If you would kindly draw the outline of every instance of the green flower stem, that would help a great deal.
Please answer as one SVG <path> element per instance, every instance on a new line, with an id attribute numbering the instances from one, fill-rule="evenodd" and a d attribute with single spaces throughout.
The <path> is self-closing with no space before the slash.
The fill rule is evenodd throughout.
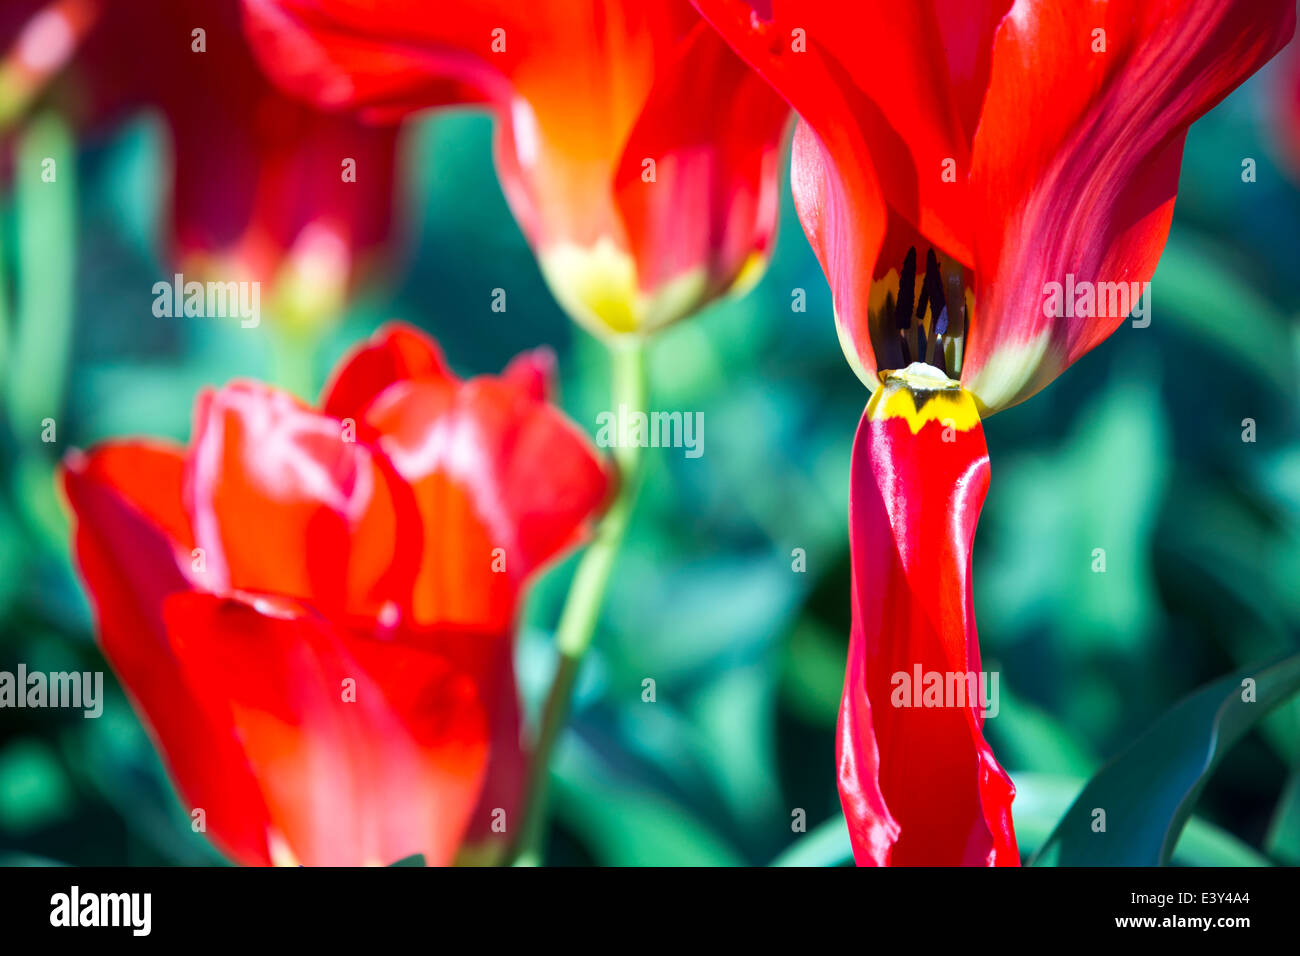
<path id="1" fill-rule="evenodd" d="M 642 452 L 641 446 L 616 442 L 613 450 L 620 482 L 616 497 L 600 523 L 577 568 L 556 631 L 558 666 L 545 705 L 529 772 L 527 803 L 516 849 L 515 865 L 533 866 L 541 864 L 550 781 L 550 764 L 557 741 L 568 719 L 572 695 L 584 656 L 592 641 L 606 589 L 633 510 L 640 483 Z M 612 412 L 619 419 L 619 405 L 626 405 L 629 412 L 645 411 L 647 393 L 643 342 L 636 340 L 611 346 Z"/>
<path id="2" fill-rule="evenodd" d="M 41 445 L 45 418 L 58 419 L 62 411 L 72 354 L 77 236 L 76 211 L 76 167 L 73 134 L 67 123 L 53 112 L 33 116 L 20 131 L 14 182 L 14 205 L 16 224 L 14 316 L 5 349 L 7 366 L 2 404 L 7 406 L 10 424 L 24 446 L 50 452 L 54 445 Z"/>
<path id="3" fill-rule="evenodd" d="M 272 366 L 272 377 L 276 384 L 310 404 L 315 402 L 317 395 L 315 386 L 314 363 L 318 340 L 313 330 L 301 330 L 274 323 L 268 331 Z"/>

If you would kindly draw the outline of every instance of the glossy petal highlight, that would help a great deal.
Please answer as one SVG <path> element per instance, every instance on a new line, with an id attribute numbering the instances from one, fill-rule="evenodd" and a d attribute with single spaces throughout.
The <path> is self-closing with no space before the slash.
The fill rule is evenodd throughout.
<path id="1" fill-rule="evenodd" d="M 989 477 L 987 452 L 973 397 L 936 371 L 915 363 L 907 371 L 887 373 L 865 412 L 854 445 L 850 497 L 853 621 L 837 741 L 840 792 L 858 864 L 884 865 L 1018 865 L 1010 808 L 1015 791 L 984 739 L 981 701 L 970 697 L 982 669 L 973 611 L 970 570 L 971 548 Z M 930 699 L 922 687 L 932 674 L 959 693 Z"/>

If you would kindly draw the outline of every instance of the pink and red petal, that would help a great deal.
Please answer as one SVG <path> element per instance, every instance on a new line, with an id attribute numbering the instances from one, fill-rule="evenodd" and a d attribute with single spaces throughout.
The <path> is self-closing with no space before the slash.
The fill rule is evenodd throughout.
<path id="1" fill-rule="evenodd" d="M 881 865 L 1018 865 L 1011 811 L 1014 788 L 983 737 L 979 694 L 981 665 L 972 604 L 971 548 L 988 481 L 987 451 L 973 399 L 952 382 L 908 373 L 889 373 L 869 404 L 855 439 L 850 492 L 850 530 L 853 588 L 853 622 L 838 733 L 839 786 L 857 863 Z M 941 689 L 961 686 L 961 696 L 922 697 L 922 689 L 937 674 Z"/>
<path id="2" fill-rule="evenodd" d="M 615 195 L 642 289 L 651 290 L 693 270 L 702 270 L 715 295 L 727 291 L 753 254 L 766 252 L 776 228 L 779 144 L 790 112 L 786 104 L 704 23 L 699 21 L 680 44 L 675 60 L 656 82 L 629 135 L 614 180 Z M 647 159 L 655 162 L 654 181 L 644 180 Z M 719 113 L 718 102 L 728 105 Z"/>
<path id="3" fill-rule="evenodd" d="M 189 527 L 181 505 L 182 457 L 178 451 L 134 443 L 113 443 L 86 454 L 70 455 L 63 476 L 64 488 L 75 517 L 74 548 L 79 569 L 95 609 L 100 645 L 158 746 L 171 775 L 189 808 L 203 808 L 213 841 L 237 861 L 254 864 L 269 862 L 267 809 L 237 737 L 226 722 L 213 722 L 186 690 L 181 664 L 170 647 L 162 607 L 171 596 L 192 593 L 193 584 L 187 578 L 190 556 Z"/>
<path id="4" fill-rule="evenodd" d="M 831 286 L 836 326 L 846 358 L 864 384 L 873 389 L 877 383 L 877 361 L 871 335 L 870 318 L 873 275 L 884 264 L 879 256 L 887 231 L 888 212 L 869 157 L 860 162 L 840 163 L 814 130 L 801 120 L 797 125 L 792 152 L 791 185 L 799 218 Z"/>
<path id="5" fill-rule="evenodd" d="M 459 386 L 430 381 L 405 381 L 386 390 L 366 413 L 364 421 L 399 474 L 412 486 L 426 530 L 424 555 L 415 589 L 415 618 L 422 623 L 489 624 L 496 629 L 513 619 L 513 598 L 527 575 L 580 537 L 609 494 L 611 475 L 586 438 L 556 408 L 536 399 L 534 385 L 523 389 L 513 382 L 479 378 Z"/>
<path id="6" fill-rule="evenodd" d="M 365 343 L 353 350 L 342 360 L 322 394 L 321 405 L 325 414 L 340 419 L 360 417 L 366 408 L 384 389 L 398 381 L 430 379 L 454 384 L 456 380 L 447 365 L 439 344 L 415 327 L 401 322 L 391 322 L 379 329 Z"/>
<path id="7" fill-rule="evenodd" d="M 193 444 L 187 463 L 187 505 L 193 516 L 196 543 L 203 549 L 214 591 L 244 590 L 276 594 L 309 602 L 323 612 L 375 616 L 389 603 L 397 610 L 408 606 L 421 544 L 420 529 L 410 491 L 384 458 L 351 434 L 344 423 L 306 408 L 290 395 L 255 383 L 235 384 L 201 397 L 197 405 Z"/>
<path id="8" fill-rule="evenodd" d="M 1021 1 L 1003 22 L 993 48 L 992 69 L 974 149 L 971 174 L 975 223 L 975 265 L 981 286 L 962 379 L 986 407 L 999 408 L 1025 399 L 1109 335 L 1126 317 L 1126 313 L 1068 317 L 1045 315 L 1047 282 L 1144 283 L 1151 278 L 1168 233 L 1176 191 L 1183 139 L 1188 127 L 1276 53 L 1294 32 L 1295 6 L 1291 0 L 1227 0 L 1209 4 L 1192 0 L 1117 0 L 1101 6 Z"/>
<path id="9" fill-rule="evenodd" d="M 971 138 L 989 67 L 988 48 L 1009 0 L 964 4 L 954 13 L 952 0 L 899 4 L 883 0 L 846 4 L 825 0 L 692 0 L 698 9 L 750 64 L 783 95 L 824 144 L 844 180 L 853 177 L 853 167 L 870 161 L 890 203 L 953 257 L 967 258 L 971 242 L 965 182 L 969 168 Z M 944 179 L 945 163 L 953 163 L 955 178 Z"/>
<path id="10" fill-rule="evenodd" d="M 179 594 L 169 599 L 165 608 L 170 638 L 191 694 L 215 725 L 229 725 L 238 736 L 266 800 L 275 861 L 319 865 L 388 864 L 417 852 L 431 865 L 447 865 L 454 856 L 481 788 L 488 748 L 488 725 L 477 670 L 461 666 L 455 650 L 363 636 L 280 602 L 273 609 L 211 595 Z"/>

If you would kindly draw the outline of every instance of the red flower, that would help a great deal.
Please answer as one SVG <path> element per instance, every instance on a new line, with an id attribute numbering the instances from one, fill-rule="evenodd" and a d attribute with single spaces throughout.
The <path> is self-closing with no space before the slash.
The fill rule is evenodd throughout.
<path id="1" fill-rule="evenodd" d="M 1113 0 L 1103 3 L 992 0 L 973 4 L 931 0 L 919 3 L 758 0 L 695 0 L 697 6 L 801 114 L 792 163 L 793 188 L 801 219 L 830 281 L 845 353 L 869 388 L 877 384 L 876 368 L 895 368 L 893 311 L 884 307 L 908 247 L 940 254 L 952 324 L 944 342 L 963 383 L 985 413 L 1028 398 L 1112 332 L 1128 315 L 1118 309 L 1048 315 L 1048 283 L 1141 283 L 1150 279 L 1169 230 L 1186 128 L 1279 51 L 1295 30 L 1293 0 Z"/>
<path id="2" fill-rule="evenodd" d="M 154 735 L 184 800 L 203 811 L 212 838 L 239 863 L 380 864 L 421 852 L 431 864 L 449 863 L 469 829 L 483 832 L 494 809 L 513 815 L 523 766 L 509 645 L 517 602 L 528 575 L 577 539 L 607 495 L 610 477 L 585 438 L 545 398 L 551 360 L 545 352 L 522 356 L 500 377 L 457 381 L 430 339 L 398 325 L 383 331 L 345 362 L 316 412 L 276 389 L 243 381 L 203 395 L 196 404 L 194 435 L 186 450 L 140 441 L 113 442 L 69 458 L 63 480 L 75 515 L 77 559 L 97 612 L 101 646 Z"/>
<path id="3" fill-rule="evenodd" d="M 361 124 L 351 117 L 325 114 L 279 92 L 259 71 L 242 31 L 238 0 L 62 0 L 58 2 L 12 1 L 0 18 L 0 50 L 11 50 L 0 72 L 0 117 L 18 108 L 66 61 L 71 72 L 56 94 L 83 121 L 98 129 L 145 108 L 162 113 L 171 150 L 171 220 L 174 257 L 182 269 L 268 284 L 267 296 L 280 292 L 279 312 L 302 310 L 304 319 L 337 306 L 361 260 L 391 233 L 396 133 L 392 127 Z M 355 161 L 356 175 L 345 178 L 344 160 Z"/>
<path id="4" fill-rule="evenodd" d="M 777 149 L 789 110 L 700 20 L 686 0 L 580 2 L 552 0 L 523 4 L 501 0 L 467 0 L 449 7 L 405 0 L 378 5 L 338 0 L 245 0 L 251 35 L 266 68 L 299 94 L 331 107 L 346 104 L 383 117 L 449 101 L 442 87 L 450 76 L 496 106 L 499 117 L 497 164 L 505 193 L 558 299 L 574 317 L 598 333 L 646 332 L 674 321 L 757 274 L 776 224 Z"/>
<path id="5" fill-rule="evenodd" d="M 831 285 L 845 356 L 874 394 L 855 442 L 850 508 L 854 588 L 854 627 L 839 733 L 840 791 L 859 863 L 1017 863 L 1010 813 L 1013 789 L 983 740 L 978 708 L 945 699 L 935 712 L 890 696 L 895 675 L 934 672 L 955 682 L 980 669 L 970 590 L 970 548 L 988 474 L 979 416 L 1023 401 L 1112 332 L 1133 309 L 1145 314 L 1145 291 L 1169 231 L 1186 128 L 1284 46 L 1295 27 L 1293 0 L 1112 0 L 1098 3 L 994 0 L 973 3 L 801 0 L 692 0 L 705 17 L 800 113 L 792 159 L 792 187 L 801 221 Z"/>

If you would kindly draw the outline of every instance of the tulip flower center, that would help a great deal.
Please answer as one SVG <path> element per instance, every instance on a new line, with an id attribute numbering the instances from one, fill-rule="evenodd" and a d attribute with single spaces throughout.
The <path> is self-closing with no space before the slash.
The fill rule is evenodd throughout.
<path id="1" fill-rule="evenodd" d="M 917 248 L 910 247 L 898 275 L 897 293 L 887 292 L 883 306 L 873 320 L 877 367 L 883 369 L 903 369 L 915 362 L 928 364 L 954 380 L 960 377 L 964 343 L 970 309 L 970 291 L 966 289 L 960 264 L 930 248 L 927 252 L 924 273 L 918 278 Z"/>

